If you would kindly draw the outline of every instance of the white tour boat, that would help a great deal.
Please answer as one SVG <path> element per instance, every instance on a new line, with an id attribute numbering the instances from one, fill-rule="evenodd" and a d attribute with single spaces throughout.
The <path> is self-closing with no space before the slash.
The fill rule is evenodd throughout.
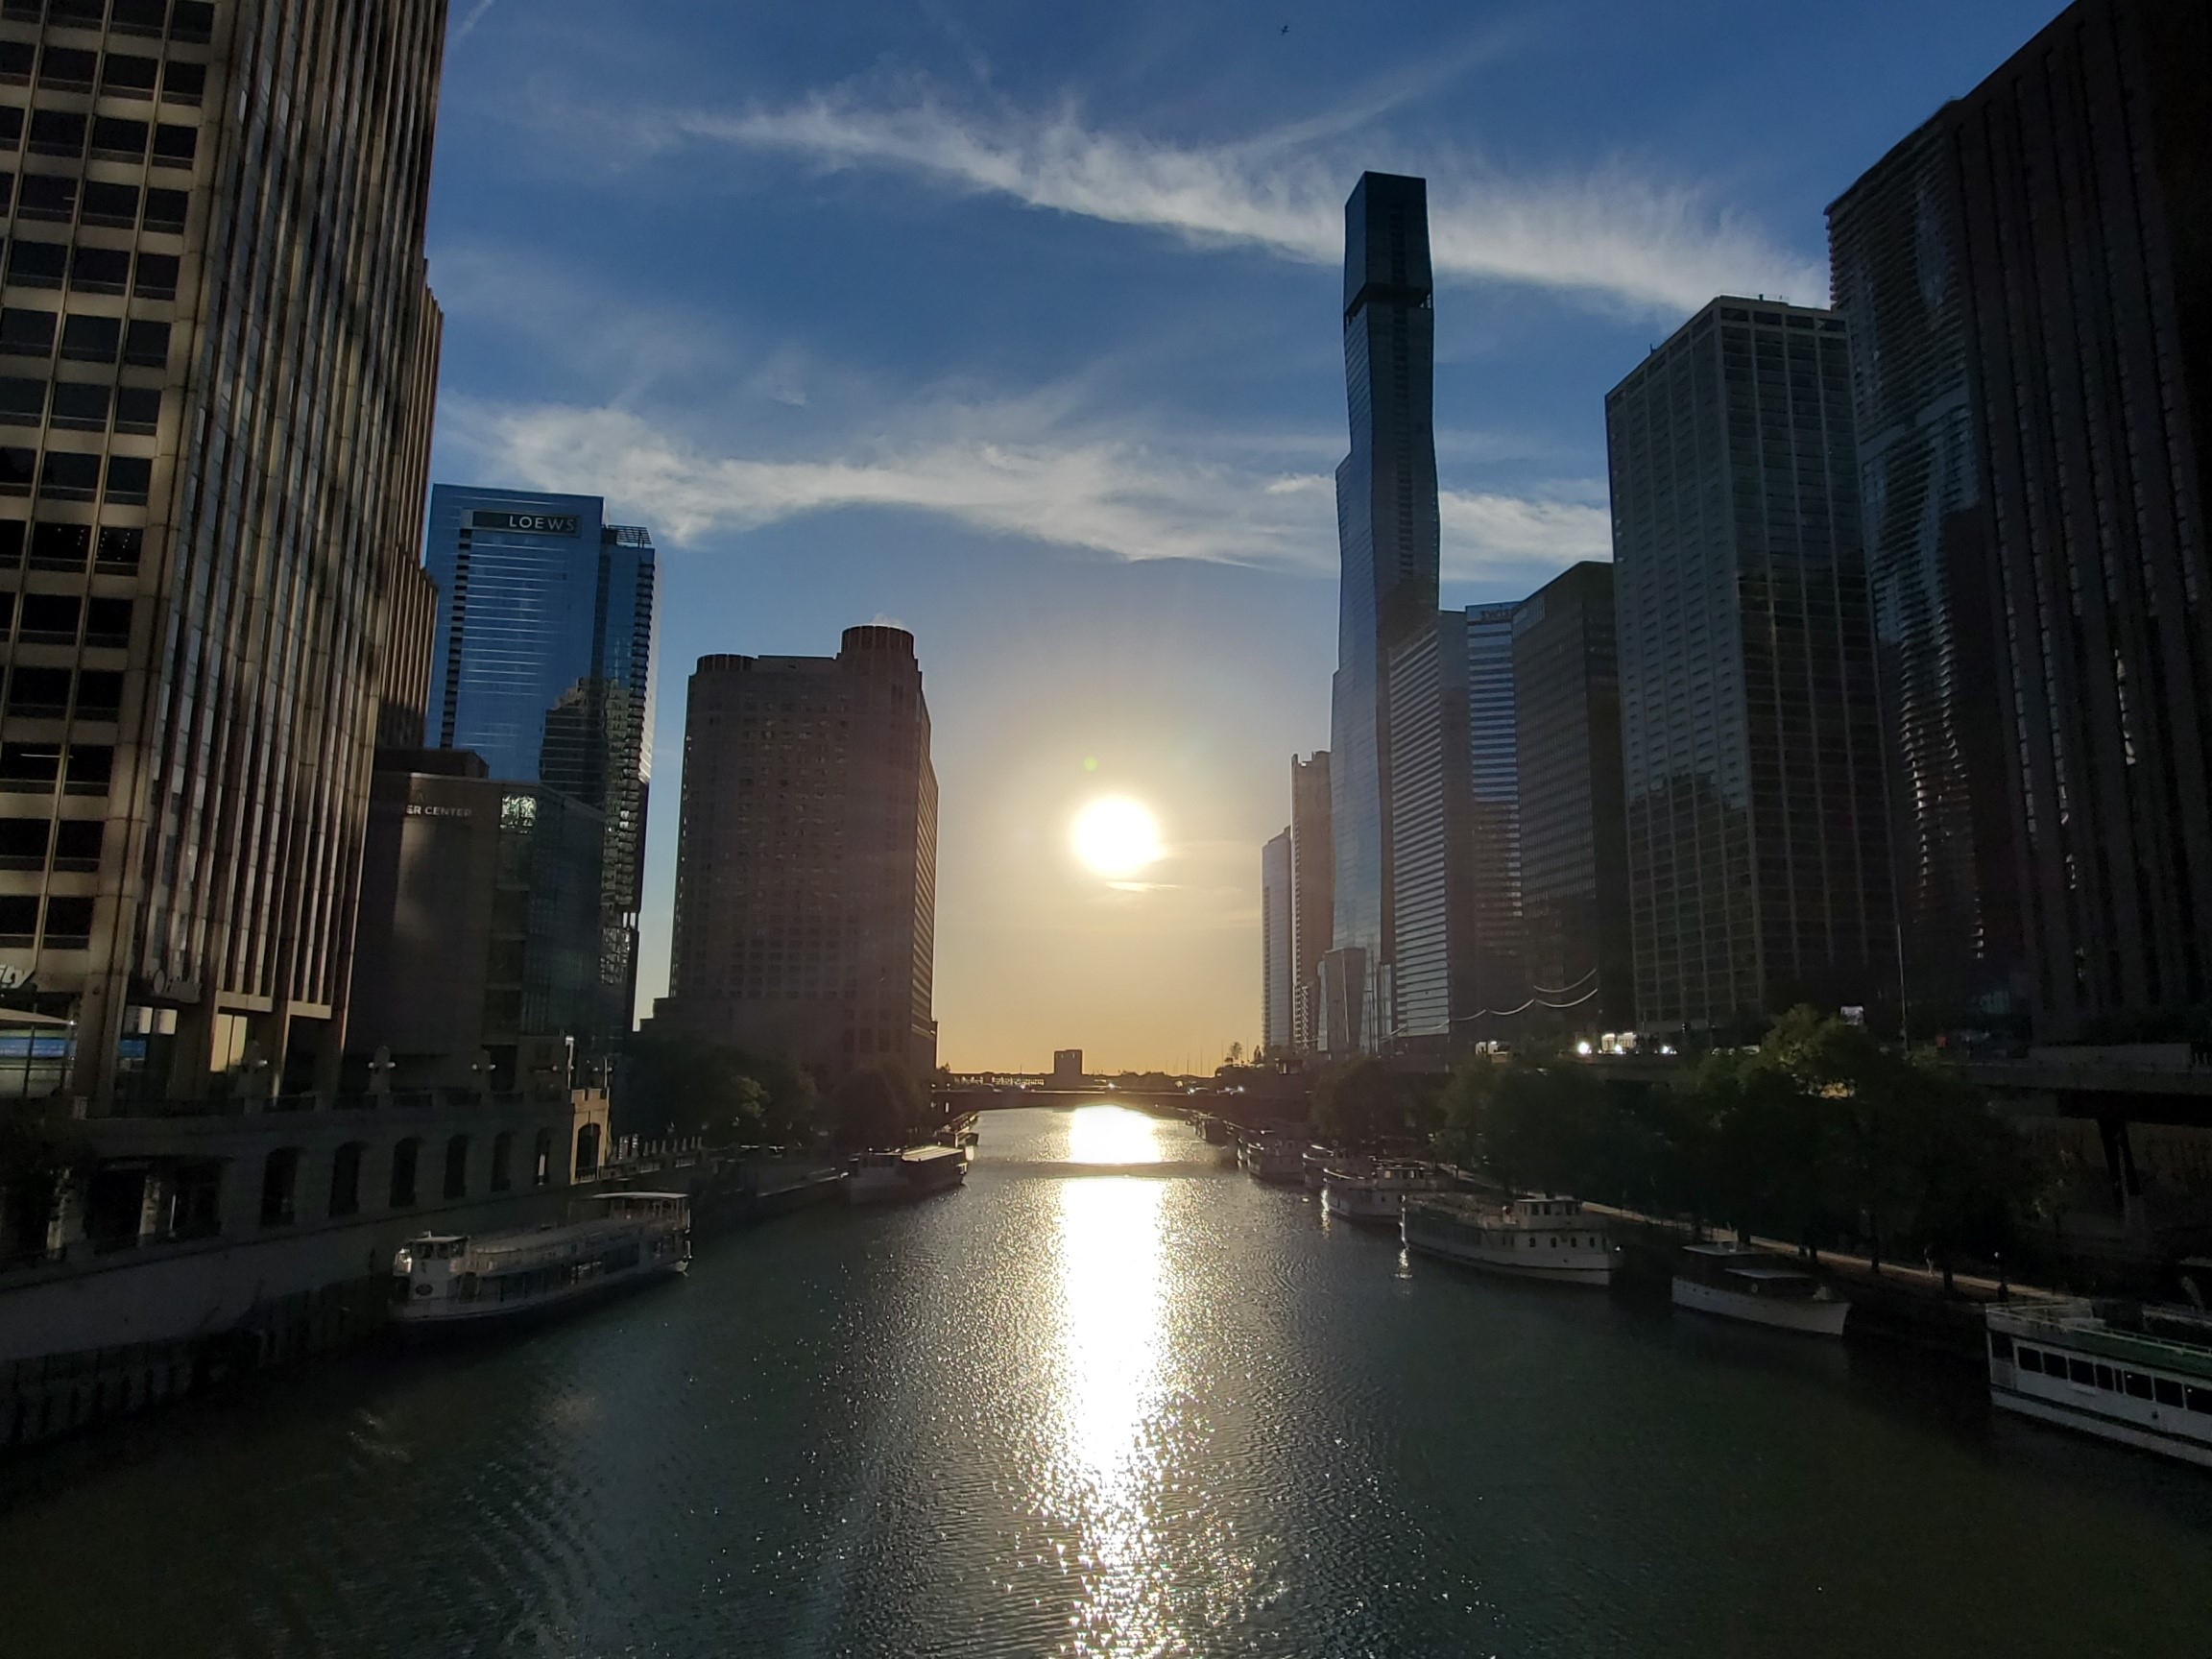
<path id="1" fill-rule="evenodd" d="M 1294 1138 L 1277 1134 L 1263 1134 L 1243 1143 L 1239 1151 L 1239 1162 L 1245 1172 L 1263 1182 L 1296 1185 L 1304 1182 L 1306 1150 L 1303 1142 Z"/>
<path id="2" fill-rule="evenodd" d="M 1328 1214 L 1344 1220 L 1399 1225 L 1406 1198 L 1410 1194 L 1442 1191 L 1448 1184 L 1444 1176 L 1431 1165 L 1408 1162 L 1384 1162 L 1359 1168 L 1331 1167 L 1324 1172 L 1322 1189 L 1323 1206 Z"/>
<path id="3" fill-rule="evenodd" d="M 2202 1466 L 2212 1467 L 2212 1315 L 2193 1309 L 2064 1301 L 1992 1305 L 1986 1310 L 1990 1399 L 1999 1407 Z"/>
<path id="4" fill-rule="evenodd" d="M 1851 1305 L 1816 1277 L 1777 1252 L 1728 1239 L 1685 1245 L 1672 1280 L 1672 1304 L 1692 1310 L 1813 1334 L 1841 1336 Z"/>
<path id="5" fill-rule="evenodd" d="M 1618 1256 L 1604 1220 L 1585 1213 L 1576 1198 L 1549 1196 L 1517 1197 L 1503 1205 L 1457 1193 L 1408 1196 L 1404 1203 L 1402 1235 L 1407 1247 L 1482 1269 L 1548 1282 L 1604 1287 L 1610 1284 Z"/>
<path id="6" fill-rule="evenodd" d="M 940 1192 L 962 1184 L 968 1171 L 970 1154 L 966 1148 L 925 1144 L 901 1151 L 879 1151 L 861 1154 L 853 1160 L 846 1182 L 846 1197 L 852 1205 L 896 1202 Z"/>
<path id="7" fill-rule="evenodd" d="M 1333 1149 L 1318 1145 L 1310 1145 L 1303 1153 L 1304 1183 L 1308 1190 L 1319 1193 L 1323 1189 L 1326 1172 L 1331 1166 L 1340 1161 L 1340 1155 Z"/>
<path id="8" fill-rule="evenodd" d="M 393 1317 L 403 1326 L 423 1329 L 484 1324 L 553 1309 L 685 1270 L 690 1259 L 689 1200 L 684 1193 L 631 1191 L 596 1195 L 599 1214 L 590 1218 L 482 1236 L 425 1233 L 396 1251 L 393 1266 Z"/>

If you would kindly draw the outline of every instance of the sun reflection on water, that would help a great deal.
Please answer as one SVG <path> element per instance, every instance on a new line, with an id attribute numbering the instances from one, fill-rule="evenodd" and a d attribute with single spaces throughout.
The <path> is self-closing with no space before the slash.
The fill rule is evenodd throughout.
<path id="1" fill-rule="evenodd" d="M 1123 1654 L 1161 1651 L 1166 1609 L 1154 1512 L 1162 1481 L 1166 1273 L 1162 1223 L 1166 1184 L 1150 1178 L 1096 1177 L 1065 1180 L 1059 1190 L 1060 1374 L 1057 1424 L 1060 1502 L 1079 1548 L 1073 1564 L 1084 1587 L 1063 1651 L 1074 1654 Z M 1153 1119 L 1125 1108 L 1102 1106 L 1078 1110 L 1070 1128 L 1070 1151 L 1075 1162 L 1100 1164 L 1158 1163 L 1162 1155 Z"/>

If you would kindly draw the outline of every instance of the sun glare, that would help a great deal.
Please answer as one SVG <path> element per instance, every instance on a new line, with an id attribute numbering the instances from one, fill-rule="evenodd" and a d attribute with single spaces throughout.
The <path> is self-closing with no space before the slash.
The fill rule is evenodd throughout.
<path id="1" fill-rule="evenodd" d="M 1071 841 L 1078 858 L 1094 873 L 1113 880 L 1135 876 L 1162 856 L 1157 826 L 1149 810 L 1132 800 L 1107 797 L 1092 802 L 1075 817 Z"/>

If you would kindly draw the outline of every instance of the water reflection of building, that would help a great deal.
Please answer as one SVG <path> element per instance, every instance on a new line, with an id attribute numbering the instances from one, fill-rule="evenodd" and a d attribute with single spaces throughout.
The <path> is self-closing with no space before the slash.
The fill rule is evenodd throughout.
<path id="1" fill-rule="evenodd" d="M 543 784 L 605 816 L 600 860 L 599 1013 L 580 1036 L 595 1044 L 629 1029 L 635 994 L 637 931 L 650 777 L 657 585 L 655 551 L 645 529 L 607 524 L 601 498 L 440 486 L 431 494 L 426 564 L 440 589 L 429 700 L 429 739 L 481 755 L 493 778 Z"/>
<path id="2" fill-rule="evenodd" d="M 1757 1032 L 1765 1015 L 1801 999 L 1830 1006 L 1894 1002 L 1895 944 L 1872 637 L 1863 551 L 1844 324 L 1828 311 L 1723 298 L 1695 316 L 1611 392 L 1607 401 L 1632 932 L 1639 1019 L 1647 1029 Z"/>
<path id="3" fill-rule="evenodd" d="M 689 685 L 669 997 L 655 1005 L 655 1024 L 788 1058 L 834 1078 L 870 1062 L 897 1061 L 926 1073 L 936 1065 L 932 1003 L 937 781 L 930 762 L 928 716 L 911 636 L 894 627 L 848 628 L 836 658 L 710 656 L 701 660 Z"/>

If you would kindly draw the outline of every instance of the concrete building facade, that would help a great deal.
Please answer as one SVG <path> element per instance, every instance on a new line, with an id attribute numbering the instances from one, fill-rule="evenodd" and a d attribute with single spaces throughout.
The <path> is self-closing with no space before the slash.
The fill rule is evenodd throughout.
<path id="1" fill-rule="evenodd" d="M 1333 841 L 1330 755 L 1326 749 L 1291 762 L 1292 950 L 1292 1046 L 1300 1053 L 1314 1053 L 1322 1048 L 1320 972 L 1322 959 L 1330 951 L 1334 914 L 1334 854 Z"/>
<path id="2" fill-rule="evenodd" d="M 911 636 L 897 628 L 848 628 L 836 658 L 709 656 L 701 660 L 689 686 L 669 997 L 656 1005 L 655 1022 L 748 1050 L 783 1056 L 834 1080 L 870 1062 L 898 1061 L 926 1075 L 936 1065 L 932 996 L 937 786 L 929 757 L 929 721 Z"/>
<path id="3" fill-rule="evenodd" d="M 1265 844 L 1262 851 L 1262 1006 L 1261 1047 L 1269 1052 L 1291 1046 L 1293 1030 L 1294 943 L 1291 833 L 1287 828 Z"/>

